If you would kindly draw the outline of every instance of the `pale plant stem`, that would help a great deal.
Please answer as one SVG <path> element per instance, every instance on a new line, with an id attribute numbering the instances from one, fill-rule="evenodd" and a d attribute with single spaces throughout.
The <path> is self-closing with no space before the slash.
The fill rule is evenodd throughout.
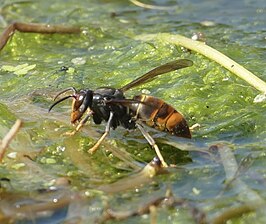
<path id="1" fill-rule="evenodd" d="M 152 34 L 137 36 L 136 39 L 143 40 L 145 41 L 159 39 L 169 43 L 179 45 L 196 52 L 205 56 L 221 65 L 231 72 L 247 82 L 252 86 L 263 93 L 266 93 L 266 83 L 262 80 L 230 58 L 217 50 L 213 48 L 202 42 L 193 40 L 180 35 L 169 34 L 165 33 L 159 34 Z"/>

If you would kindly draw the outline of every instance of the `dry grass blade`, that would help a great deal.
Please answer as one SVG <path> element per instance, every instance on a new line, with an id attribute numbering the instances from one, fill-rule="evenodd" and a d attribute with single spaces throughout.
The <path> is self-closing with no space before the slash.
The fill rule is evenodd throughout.
<path id="1" fill-rule="evenodd" d="M 220 224 L 225 223 L 229 220 L 233 218 L 239 217 L 243 214 L 256 211 L 262 220 L 266 221 L 265 210 L 266 204 L 264 199 L 255 191 L 248 187 L 236 174 L 239 168 L 234 155 L 232 151 L 229 147 L 224 144 L 217 144 L 222 163 L 223 164 L 227 181 L 231 182 L 232 187 L 239 193 L 239 199 L 243 204 L 237 207 L 230 208 L 224 211 L 213 219 L 210 223 Z M 232 183 L 231 180 L 233 179 L 235 180 Z"/>
<path id="2" fill-rule="evenodd" d="M 0 143 L 0 162 L 1 162 L 5 153 L 5 152 L 11 141 L 15 136 L 17 132 L 18 132 L 22 125 L 22 121 L 18 119 L 15 123 L 10 130 L 3 139 L 4 140 L 0 141 L 1 145 Z"/>
<path id="3" fill-rule="evenodd" d="M 232 151 L 232 149 L 227 146 L 223 144 L 218 144 L 219 153 L 221 158 L 222 163 L 224 167 L 225 172 L 227 181 L 231 181 L 232 179 L 234 180 L 232 183 L 233 187 L 242 195 L 243 193 L 242 198 L 247 200 L 250 201 L 255 201 L 259 204 L 265 204 L 265 202 L 262 197 L 259 196 L 256 192 L 251 189 L 237 176 L 236 175 L 239 169 L 239 167 L 236 161 L 236 159 Z"/>
<path id="4" fill-rule="evenodd" d="M 139 7 L 145 8 L 148 9 L 163 10 L 169 10 L 173 9 L 174 8 L 172 7 L 177 8 L 177 6 L 161 6 L 146 4 L 136 0 L 130 0 L 130 2 Z"/>

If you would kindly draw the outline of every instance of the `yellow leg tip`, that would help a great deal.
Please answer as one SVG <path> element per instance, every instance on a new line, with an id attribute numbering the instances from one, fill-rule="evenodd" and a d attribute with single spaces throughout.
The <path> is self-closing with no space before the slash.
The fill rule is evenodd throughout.
<path id="1" fill-rule="evenodd" d="M 162 167 L 166 168 L 169 167 L 167 163 L 165 161 L 161 161 L 162 165 Z"/>
<path id="2" fill-rule="evenodd" d="M 97 151 L 98 147 L 99 146 L 94 146 L 88 150 L 89 155 L 90 154 L 93 154 Z"/>
<path id="3" fill-rule="evenodd" d="M 75 129 L 74 131 L 70 131 L 63 134 L 63 136 L 72 136 L 76 134 L 76 133 Z"/>

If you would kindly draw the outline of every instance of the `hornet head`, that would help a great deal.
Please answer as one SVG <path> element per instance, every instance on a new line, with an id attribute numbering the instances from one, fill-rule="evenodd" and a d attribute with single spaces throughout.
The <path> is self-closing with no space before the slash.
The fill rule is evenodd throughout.
<path id="1" fill-rule="evenodd" d="M 62 94 L 68 91 L 72 91 L 73 93 L 62 98 L 58 100 L 50 106 L 49 111 L 51 111 L 53 107 L 65 100 L 69 98 L 73 98 L 72 104 L 71 119 L 71 123 L 75 123 L 80 120 L 80 119 L 86 111 L 87 109 L 91 107 L 93 98 L 93 91 L 91 90 L 83 90 L 77 91 L 74 87 L 70 87 L 60 92 L 55 96 L 54 100 L 55 100 Z"/>

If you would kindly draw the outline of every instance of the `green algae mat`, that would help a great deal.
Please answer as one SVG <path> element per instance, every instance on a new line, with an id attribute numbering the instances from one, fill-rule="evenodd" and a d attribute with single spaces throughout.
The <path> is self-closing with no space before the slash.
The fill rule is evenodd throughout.
<path id="1" fill-rule="evenodd" d="M 133 0 L 45 1 L 1 0 L 0 5 L 0 33 L 10 32 L 0 39 L 3 48 L 0 53 L 0 203 L 0 223 L 185 223 L 266 223 L 266 194 L 265 148 L 266 144 L 266 91 L 265 82 L 266 10 L 264 1 L 201 1 L 147 0 L 139 1 Z M 70 123 L 72 102 L 81 98 L 71 96 L 49 111 L 56 95 L 66 88 L 73 87 L 78 90 L 94 90 L 100 87 L 111 87 L 119 89 L 154 68 L 169 62 L 184 59 L 192 61 L 194 65 L 161 75 L 125 92 L 127 100 L 142 94 L 161 99 L 181 113 L 191 128 L 192 139 L 178 137 L 154 128 L 155 118 L 150 126 L 142 125 L 144 129 L 156 143 L 168 167 L 164 167 L 139 129 L 128 130 L 120 126 L 110 132 L 93 155 L 87 151 L 103 136 L 107 122 L 98 123 L 91 119 L 74 135 L 66 134 L 74 131 L 77 126 Z M 46 34 L 38 32 L 24 32 L 29 26 L 49 29 Z M 130 101 L 118 104 L 126 107 L 139 101 Z M 71 90 L 63 94 L 57 100 L 72 94 Z M 140 123 L 145 121 L 137 118 Z"/>

